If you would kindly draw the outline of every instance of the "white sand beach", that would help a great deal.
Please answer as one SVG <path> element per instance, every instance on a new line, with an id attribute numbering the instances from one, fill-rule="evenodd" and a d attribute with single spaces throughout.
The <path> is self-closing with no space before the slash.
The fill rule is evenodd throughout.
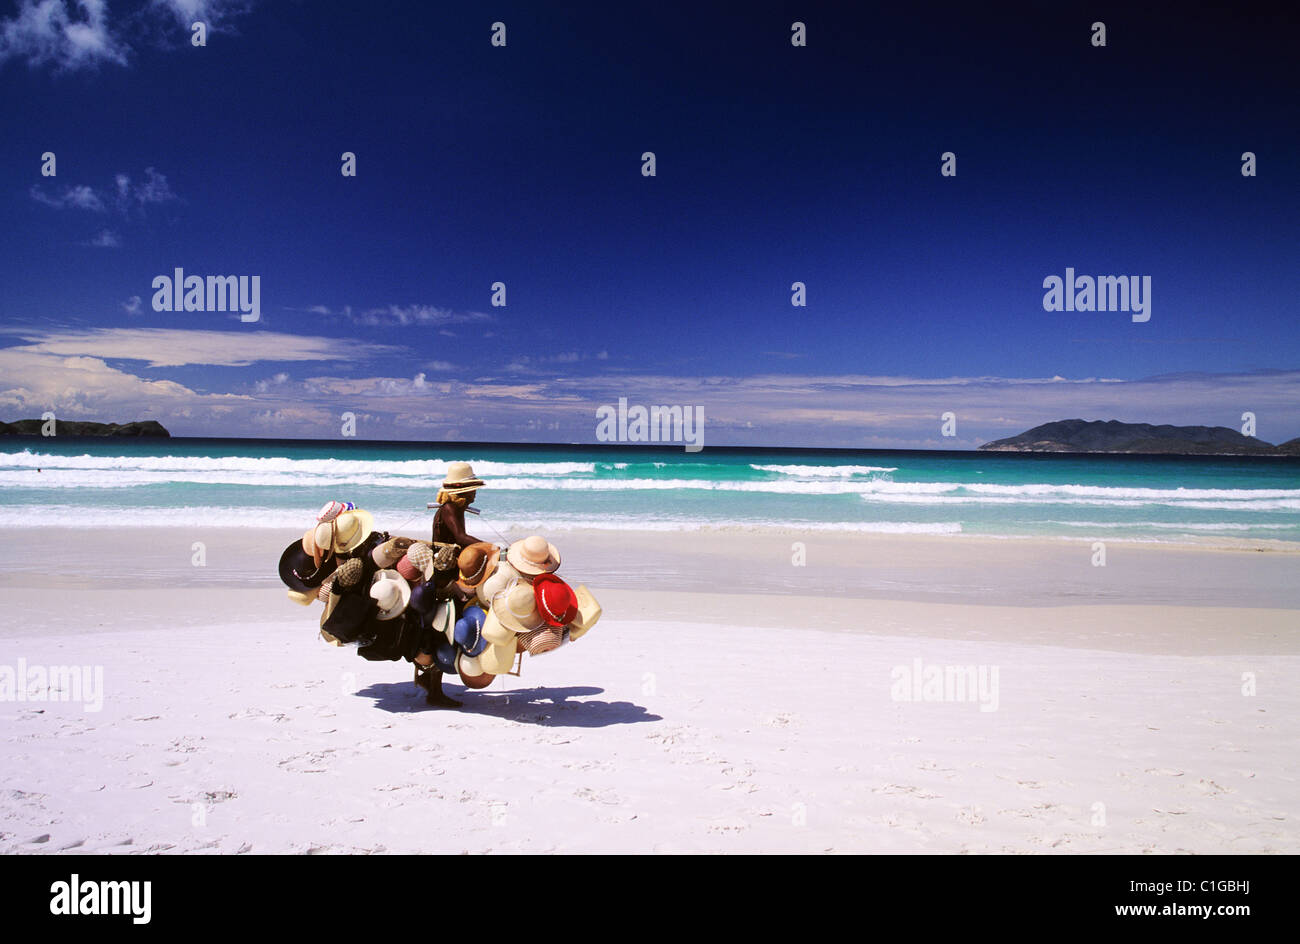
<path id="1" fill-rule="evenodd" d="M 524 663 L 522 678 L 502 677 L 481 693 L 446 684 L 465 706 L 455 711 L 427 708 L 406 663 L 369 663 L 316 638 L 317 613 L 288 602 L 273 570 L 288 535 L 261 529 L 204 533 L 206 566 L 192 566 L 192 532 L 127 528 L 80 534 L 32 531 L 0 552 L 1 666 L 102 668 L 102 705 L 56 700 L 38 685 L 0 704 L 0 853 L 686 852 L 1099 853 L 1294 853 L 1300 850 L 1295 744 L 1300 736 L 1300 610 L 1291 599 L 1300 556 L 1290 552 L 1112 544 L 1107 568 L 1093 568 L 1087 543 L 781 534 L 565 534 L 563 575 L 593 587 L 606 615 L 583 641 Z M 984 688 L 926 688 L 932 669 L 955 680 L 968 666 Z M 791 566 L 790 546 L 806 540 L 807 566 Z"/>

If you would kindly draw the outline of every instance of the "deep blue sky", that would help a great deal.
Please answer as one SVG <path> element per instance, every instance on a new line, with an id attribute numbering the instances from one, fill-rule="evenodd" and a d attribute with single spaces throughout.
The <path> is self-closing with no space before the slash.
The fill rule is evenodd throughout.
<path id="1" fill-rule="evenodd" d="M 200 50 L 166 4 L 110 3 L 99 24 L 110 50 L 92 64 L 39 55 L 9 23 L 29 4 L 0 3 L 8 41 L 1 64 L 0 316 L 13 349 L 104 358 L 110 370 L 183 385 L 184 396 L 91 377 L 81 397 L 0 376 L 0 420 L 52 409 L 102 419 L 153 414 L 182 433 L 280 435 L 331 425 L 339 408 L 373 415 L 372 436 L 590 439 L 594 406 L 612 397 L 704 404 L 729 443 L 921 446 L 938 429 L 931 402 L 865 386 L 837 397 L 834 377 L 956 379 L 949 408 L 973 419 L 962 446 L 1066 415 L 1235 425 L 1242 409 L 1269 415 L 1259 434 L 1276 441 L 1300 434 L 1297 278 L 1300 274 L 1300 18 L 1226 11 L 1133 14 L 1126 5 L 1026 4 L 993 10 L 940 5 L 897 11 L 817 4 L 747 4 L 727 12 L 688 5 L 494 4 L 257 3 L 247 7 L 187 0 L 219 27 Z M 192 273 L 261 275 L 263 322 L 250 326 L 219 314 L 152 313 L 150 281 L 177 265 Z M 1087 275 L 1142 274 L 1153 278 L 1152 321 L 1134 325 L 1125 313 L 1045 313 L 1041 280 L 1070 266 Z M 241 334 L 251 364 L 186 355 L 178 366 L 147 366 L 165 338 L 144 328 Z M 1056 390 L 1025 411 L 1041 389 L 1010 385 L 966 399 L 971 378 L 1060 378 L 1145 382 L 1099 399 Z M 167 181 L 161 198 L 113 205 L 116 174 L 138 188 L 150 167 Z M 275 358 L 281 335 L 315 339 L 325 360 Z M 714 404 L 699 388 L 701 376 L 757 389 Z M 424 413 L 405 387 L 420 373 L 442 390 Z M 73 186 L 100 194 L 103 210 L 56 206 Z M 118 330 L 111 347 L 63 338 L 85 328 Z M 392 324 L 391 307 L 423 306 L 425 324 Z M 489 308 L 489 286 L 507 282 L 509 307 Z M 808 48 L 789 45 L 791 21 L 808 23 Z M 58 154 L 58 178 L 39 177 L 41 152 Z M 792 281 L 808 283 L 809 307 L 789 306 Z M 957 153 L 958 177 L 939 176 L 940 153 Z M 507 48 L 488 44 L 493 19 L 507 23 Z M 1242 151 L 1258 154 L 1259 177 L 1240 176 Z M 658 177 L 640 176 L 642 151 L 657 152 Z M 358 155 L 356 179 L 338 173 L 343 150 Z M 1092 21 L 1107 23 L 1107 47 L 1089 45 Z M 805 376 L 799 415 L 779 413 Z M 222 394 L 240 397 L 232 413 L 212 409 Z M 536 423 L 551 415 L 561 424 L 549 438 Z M 1196 391 L 1176 388 L 1182 373 L 1197 375 Z M 1217 401 L 1213 390 L 1248 389 Z"/>

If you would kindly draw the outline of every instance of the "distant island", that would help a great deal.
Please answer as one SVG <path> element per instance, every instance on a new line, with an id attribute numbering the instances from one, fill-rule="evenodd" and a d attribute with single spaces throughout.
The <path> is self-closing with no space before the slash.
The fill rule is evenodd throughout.
<path id="1" fill-rule="evenodd" d="M 157 421 L 135 421 L 124 424 L 81 421 L 65 421 L 55 419 L 55 435 L 72 437 L 83 436 L 144 438 L 149 437 L 170 438 L 170 433 Z M 10 423 L 0 422 L 0 435 L 35 436 L 42 435 L 42 427 L 46 421 L 36 419 L 23 419 Z"/>
<path id="2" fill-rule="evenodd" d="M 1156 425 L 1113 421 L 1088 421 L 1081 419 L 1069 419 L 1041 425 L 1015 436 L 980 445 L 978 450 L 1006 452 L 1098 453 L 1142 454 L 1300 456 L 1300 437 L 1275 445 L 1226 427 Z"/>

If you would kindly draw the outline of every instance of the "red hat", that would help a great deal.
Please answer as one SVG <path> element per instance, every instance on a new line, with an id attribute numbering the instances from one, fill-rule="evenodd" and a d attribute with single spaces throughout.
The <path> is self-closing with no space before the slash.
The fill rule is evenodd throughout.
<path id="1" fill-rule="evenodd" d="M 548 625 L 555 626 L 565 626 L 576 617 L 578 610 L 576 595 L 570 586 L 561 579 L 552 574 L 541 574 L 534 578 L 533 586 L 537 610 Z"/>

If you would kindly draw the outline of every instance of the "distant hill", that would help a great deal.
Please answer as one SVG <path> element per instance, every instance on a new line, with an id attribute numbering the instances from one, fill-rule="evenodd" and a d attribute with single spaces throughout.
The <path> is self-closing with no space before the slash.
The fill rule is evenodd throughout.
<path id="1" fill-rule="evenodd" d="M 1071 419 L 1043 424 L 1016 436 L 997 440 L 980 446 L 985 451 L 1087 453 L 1246 455 L 1300 455 L 1300 437 L 1277 446 L 1226 427 L 1180 426 Z"/>
<path id="2" fill-rule="evenodd" d="M 157 421 L 135 421 L 124 424 L 55 420 L 55 436 L 79 436 L 128 437 L 151 437 L 170 438 L 170 433 Z M 0 435 L 40 436 L 44 421 L 37 419 L 25 419 L 8 423 L 0 422 Z"/>

